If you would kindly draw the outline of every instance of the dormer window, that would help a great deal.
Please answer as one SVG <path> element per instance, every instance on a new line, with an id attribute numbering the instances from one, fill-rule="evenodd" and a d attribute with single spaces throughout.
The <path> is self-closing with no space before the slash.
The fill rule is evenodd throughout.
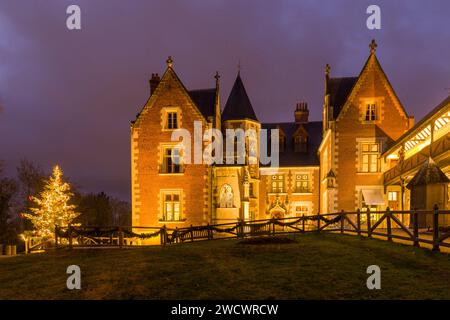
<path id="1" fill-rule="evenodd" d="M 299 135 L 294 138 L 294 151 L 297 152 L 307 152 L 307 137 Z"/>
<path id="2" fill-rule="evenodd" d="M 279 141 L 279 152 L 284 152 L 285 150 L 286 143 L 286 139 L 285 136 L 280 136 Z"/>

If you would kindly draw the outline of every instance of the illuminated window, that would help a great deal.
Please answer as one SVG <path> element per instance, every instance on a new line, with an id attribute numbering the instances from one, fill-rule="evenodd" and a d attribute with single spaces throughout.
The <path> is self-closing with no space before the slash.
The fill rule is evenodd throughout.
<path id="1" fill-rule="evenodd" d="M 227 184 L 226 184 L 222 186 L 220 193 L 220 207 L 223 208 L 233 208 L 234 206 L 234 200 L 233 191 L 231 186 Z"/>
<path id="2" fill-rule="evenodd" d="M 163 161 L 160 172 L 163 173 L 180 173 L 182 172 L 181 168 L 181 163 L 180 150 L 176 148 L 172 147 L 165 147 L 164 150 L 163 157 Z"/>
<path id="3" fill-rule="evenodd" d="M 388 200 L 391 201 L 398 201 L 398 192 L 394 191 L 389 191 L 388 194 Z"/>
<path id="4" fill-rule="evenodd" d="M 360 164 L 361 162 L 360 171 L 363 172 L 378 172 L 379 170 L 378 160 L 379 156 L 379 144 L 377 143 L 362 143 L 361 146 L 361 153 Z"/>
<path id="5" fill-rule="evenodd" d="M 297 217 L 304 215 L 309 215 L 309 206 L 305 205 L 297 205 L 295 208 L 295 213 Z"/>
<path id="6" fill-rule="evenodd" d="M 181 213 L 180 196 L 180 192 L 164 192 L 162 193 L 163 203 L 163 215 L 161 220 L 166 221 L 180 221 L 181 219 Z"/>
<path id="7" fill-rule="evenodd" d="M 271 192 L 274 193 L 284 193 L 285 187 L 284 175 L 273 175 L 272 177 L 271 188 Z"/>
<path id="8" fill-rule="evenodd" d="M 366 105 L 365 116 L 365 121 L 374 121 L 378 120 L 377 113 L 377 109 L 376 104 L 372 103 Z"/>
<path id="9" fill-rule="evenodd" d="M 295 188 L 295 192 L 298 193 L 306 193 L 310 192 L 309 183 L 310 185 L 309 179 L 309 175 L 307 174 L 298 174 L 296 175 Z"/>

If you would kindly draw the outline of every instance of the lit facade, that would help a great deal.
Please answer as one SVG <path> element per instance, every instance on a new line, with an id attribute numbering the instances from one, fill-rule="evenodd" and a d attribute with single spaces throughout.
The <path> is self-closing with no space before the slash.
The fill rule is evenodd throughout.
<path id="1" fill-rule="evenodd" d="M 132 216 L 133 226 L 155 226 L 182 227 L 192 225 L 234 222 L 238 219 L 248 220 L 267 219 L 273 217 L 291 217 L 344 210 L 353 211 L 358 209 L 385 210 L 387 206 L 393 209 L 409 209 L 409 196 L 404 187 L 427 158 L 423 154 L 431 151 L 431 155 L 446 174 L 450 172 L 450 144 L 449 140 L 450 104 L 448 99 L 414 127 L 414 118 L 407 114 L 376 57 L 376 45 L 373 41 L 370 46 L 370 55 L 358 77 L 332 78 L 330 68 L 326 65 L 325 76 L 323 114 L 323 121 L 310 121 L 307 103 L 298 103 L 293 111 L 293 121 L 281 123 L 261 123 L 257 118 L 239 73 L 222 112 L 219 96 L 220 88 L 218 74 L 213 88 L 188 91 L 174 71 L 171 58 L 167 62 L 167 69 L 161 78 L 154 74 L 150 81 L 151 95 L 131 126 Z M 182 127 L 195 135 L 194 121 L 202 124 L 202 129 L 215 128 L 224 133 L 230 128 L 253 129 L 257 134 L 255 143 L 246 140 L 244 164 L 174 164 L 172 155 L 178 142 L 171 141 L 171 134 Z M 256 148 L 258 156 L 261 145 L 259 134 L 263 128 L 269 132 L 276 128 L 279 133 L 279 165 L 275 168 L 261 165 L 260 158 L 252 159 L 249 149 Z M 442 207 L 449 206 L 448 197 L 442 200 Z M 191 149 L 195 148 L 193 139 L 190 143 Z M 203 141 L 203 147 L 207 147 L 208 141 Z"/>

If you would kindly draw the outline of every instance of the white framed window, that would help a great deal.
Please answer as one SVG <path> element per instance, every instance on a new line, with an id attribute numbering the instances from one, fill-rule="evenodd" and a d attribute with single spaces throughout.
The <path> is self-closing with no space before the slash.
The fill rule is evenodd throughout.
<path id="1" fill-rule="evenodd" d="M 389 191 L 388 194 L 388 201 L 398 201 L 398 191 Z"/>
<path id="2" fill-rule="evenodd" d="M 360 172 L 367 173 L 372 173 L 379 172 L 379 165 L 380 147 L 380 143 L 367 143 L 363 142 L 360 146 Z"/>
<path id="3" fill-rule="evenodd" d="M 161 221 L 182 221 L 181 202 L 181 197 L 182 191 L 166 190 L 161 190 L 162 208 L 162 214 Z"/>

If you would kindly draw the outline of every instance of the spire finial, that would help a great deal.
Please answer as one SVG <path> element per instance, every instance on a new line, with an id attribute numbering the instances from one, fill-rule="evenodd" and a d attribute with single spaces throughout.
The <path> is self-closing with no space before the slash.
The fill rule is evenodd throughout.
<path id="1" fill-rule="evenodd" d="M 370 48 L 370 50 L 371 54 L 375 54 L 376 48 L 377 48 L 377 44 L 375 40 L 376 39 L 372 39 L 372 40 L 369 46 Z"/>
<path id="2" fill-rule="evenodd" d="M 216 82 L 218 82 L 220 78 L 219 72 L 217 70 L 216 73 L 214 77 L 216 80 Z"/>
<path id="3" fill-rule="evenodd" d="M 325 75 L 328 76 L 329 76 L 330 72 L 330 68 L 331 69 L 329 64 L 326 64 L 325 69 Z"/>
<path id="4" fill-rule="evenodd" d="M 168 67 L 171 68 L 172 68 L 173 62 L 172 56 L 169 56 L 167 60 L 166 61 Z"/>

